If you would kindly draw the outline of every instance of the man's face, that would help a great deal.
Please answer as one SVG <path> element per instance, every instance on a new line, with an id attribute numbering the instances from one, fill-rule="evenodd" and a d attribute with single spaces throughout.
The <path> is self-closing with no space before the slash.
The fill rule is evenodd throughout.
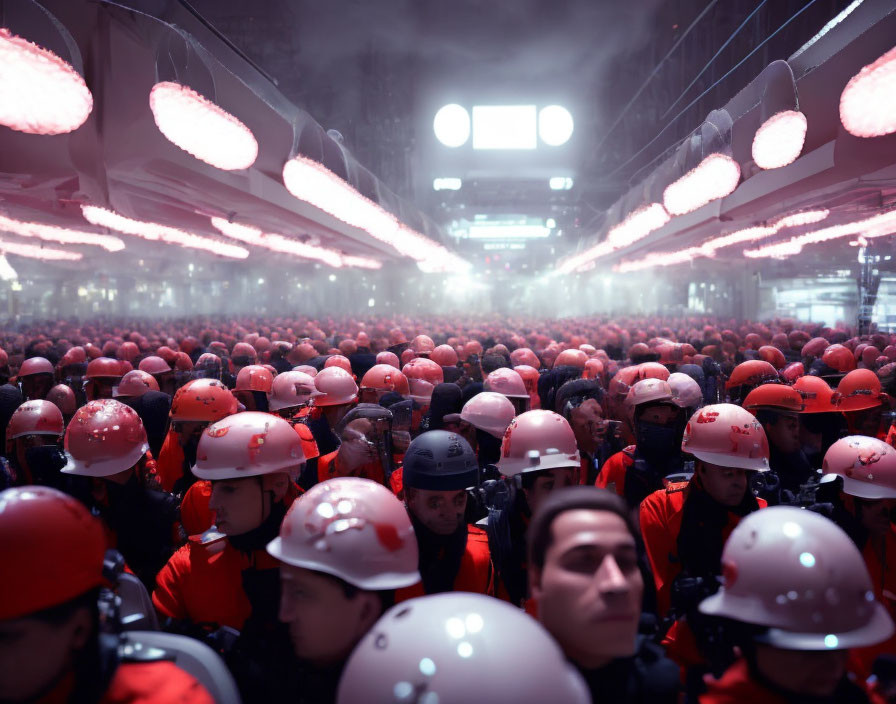
<path id="1" fill-rule="evenodd" d="M 743 469 L 721 466 L 699 461 L 698 472 L 704 488 L 713 499 L 724 506 L 731 507 L 737 506 L 743 500 L 748 487 L 748 471 Z"/>
<path id="2" fill-rule="evenodd" d="M 242 479 L 224 480 L 213 481 L 209 507 L 216 515 L 215 525 L 220 532 L 232 536 L 244 534 L 259 527 L 266 517 L 270 509 L 263 493 L 260 481 L 256 476 Z"/>
<path id="3" fill-rule="evenodd" d="M 579 450 L 593 455 L 606 431 L 604 421 L 603 409 L 596 399 L 587 399 L 579 406 L 572 408 L 569 416 L 570 424 L 574 432 Z"/>
<path id="4" fill-rule="evenodd" d="M 638 566 L 635 541 L 622 518 L 612 512 L 586 509 L 577 509 L 563 512 L 555 518 L 550 528 L 552 539 L 545 556 L 545 563 L 540 573 L 530 568 L 531 592 L 538 603 L 538 618 L 557 640 L 569 658 L 584 668 L 601 667 L 613 659 L 632 655 L 635 651 L 636 635 L 643 591 L 643 580 Z"/>
<path id="5" fill-rule="evenodd" d="M 88 400 L 111 399 L 113 396 L 113 385 L 117 384 L 118 379 L 103 377 L 98 378 L 89 379 L 86 389 Z"/>
<path id="6" fill-rule="evenodd" d="M 773 683 L 791 692 L 818 697 L 830 697 L 845 674 L 849 652 L 845 650 L 825 651 L 810 651 L 788 650 L 760 644 L 757 648 L 757 666 L 762 675 Z"/>
<path id="7" fill-rule="evenodd" d="M 644 409 L 639 418 L 639 422 L 645 422 L 660 426 L 668 426 L 674 423 L 679 414 L 679 410 L 668 405 L 651 405 Z"/>
<path id="8" fill-rule="evenodd" d="M 556 469 L 540 470 L 531 489 L 524 489 L 527 502 L 533 514 L 549 494 L 555 490 L 573 485 L 575 480 L 578 469 L 570 468 L 554 468 Z"/>
<path id="9" fill-rule="evenodd" d="M 23 396 L 26 400 L 45 399 L 47 394 L 52 387 L 54 380 L 52 375 L 48 374 L 34 374 L 21 378 L 21 384 Z"/>
<path id="10" fill-rule="evenodd" d="M 197 444 L 202 433 L 209 423 L 204 421 L 183 421 L 175 420 L 171 422 L 171 428 L 177 436 L 178 443 L 182 447 L 186 447 L 192 442 Z"/>
<path id="11" fill-rule="evenodd" d="M 54 624 L 34 618 L 23 618 L 0 621 L 0 700 L 16 702 L 31 701 L 46 693 L 73 665 L 74 653 L 85 645 L 89 634 L 89 616 L 86 609 L 81 609 L 63 624 Z"/>
<path id="12" fill-rule="evenodd" d="M 238 391 L 233 391 L 234 395 L 241 404 L 245 407 L 246 411 L 257 411 L 257 405 L 255 396 L 253 392 L 248 390 L 240 390 Z"/>
<path id="13" fill-rule="evenodd" d="M 777 448 L 781 452 L 787 454 L 795 452 L 800 449 L 800 426 L 797 414 L 789 414 L 783 413 L 777 415 L 777 421 L 773 424 L 768 424 L 764 427 L 770 445 Z"/>
<path id="14" fill-rule="evenodd" d="M 335 579 L 303 568 L 281 563 L 280 571 L 281 583 L 281 596 L 279 614 L 280 621 L 288 625 L 293 648 L 297 657 L 320 665 L 337 663 L 347 658 L 351 651 L 379 615 L 375 605 L 380 600 L 374 595 L 362 591 L 351 598 L 347 597 L 342 587 Z"/>
<path id="15" fill-rule="evenodd" d="M 865 435 L 871 437 L 876 437 L 880 429 L 883 411 L 883 406 L 877 406 L 870 409 L 845 413 L 849 423 L 850 431 L 854 434 Z"/>
<path id="16" fill-rule="evenodd" d="M 467 499 L 467 494 L 465 490 L 454 491 L 440 491 L 406 488 L 407 504 L 408 508 L 419 521 L 428 529 L 438 535 L 449 535 L 459 530 L 464 521 Z"/>

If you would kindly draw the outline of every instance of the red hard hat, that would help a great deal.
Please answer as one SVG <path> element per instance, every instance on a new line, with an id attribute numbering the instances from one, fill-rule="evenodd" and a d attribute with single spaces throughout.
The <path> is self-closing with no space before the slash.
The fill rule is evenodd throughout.
<path id="1" fill-rule="evenodd" d="M 749 333 L 744 337 L 744 342 L 747 349 L 751 349 L 758 350 L 762 345 L 762 338 L 756 333 Z"/>
<path id="2" fill-rule="evenodd" d="M 73 415 L 77 408 L 77 401 L 73 390 L 68 386 L 63 384 L 59 384 L 50 389 L 45 399 L 55 404 L 64 415 Z"/>
<path id="3" fill-rule="evenodd" d="M 148 356 L 139 362 L 138 367 L 139 370 L 144 371 L 152 375 L 157 375 L 167 373 L 173 371 L 169 365 L 165 360 L 158 356 Z"/>
<path id="4" fill-rule="evenodd" d="M 574 433 L 566 419 L 556 413 L 546 410 L 532 410 L 519 415 L 512 420 L 504 435 L 498 469 L 504 476 L 512 476 L 527 472 L 558 468 L 579 468 L 581 461 Z"/>
<path id="5" fill-rule="evenodd" d="M 875 346 L 868 346 L 862 351 L 861 360 L 864 365 L 869 368 L 874 368 L 876 361 L 881 355 L 880 351 Z"/>
<path id="6" fill-rule="evenodd" d="M 6 439 L 10 440 L 27 435 L 49 435 L 59 437 L 64 433 L 64 422 L 62 413 L 58 407 L 50 401 L 42 400 L 33 400 L 25 402 L 18 407 L 11 416 L 6 429 Z"/>
<path id="7" fill-rule="evenodd" d="M 266 337 L 260 335 L 255 341 L 253 346 L 258 353 L 262 353 L 269 350 L 271 346 L 271 341 Z"/>
<path id="8" fill-rule="evenodd" d="M 20 379 L 27 376 L 31 376 L 39 374 L 48 374 L 53 375 L 55 370 L 51 362 L 43 357 L 32 357 L 23 361 L 18 371 L 17 378 Z"/>
<path id="9" fill-rule="evenodd" d="M 869 369 L 855 369 L 844 376 L 838 386 L 834 400 L 837 405 L 837 410 L 842 412 L 859 411 L 876 407 L 881 405 L 886 401 L 887 397 L 882 391 L 881 381 L 876 373 Z"/>
<path id="10" fill-rule="evenodd" d="M 783 369 L 786 364 L 786 360 L 783 353 L 779 348 L 767 345 L 759 348 L 758 352 L 759 358 L 771 364 L 777 370 Z"/>
<path id="11" fill-rule="evenodd" d="M 400 371 L 388 364 L 377 364 L 367 371 L 362 378 L 360 385 L 360 389 L 374 389 L 385 392 L 396 392 L 407 398 L 410 393 L 408 378 Z"/>
<path id="12" fill-rule="evenodd" d="M 639 342 L 632 345 L 629 349 L 629 358 L 631 359 L 640 358 L 650 354 L 651 353 L 650 349 L 647 344 L 642 342 Z"/>
<path id="13" fill-rule="evenodd" d="M 853 354 L 845 345 L 835 344 L 826 348 L 822 356 L 822 360 L 825 365 L 841 373 L 848 373 L 856 368 L 856 362 Z"/>
<path id="14" fill-rule="evenodd" d="M 612 396 L 619 398 L 627 396 L 629 390 L 634 383 L 639 380 L 639 365 L 621 368 L 612 378 L 609 385 L 609 391 Z"/>
<path id="15" fill-rule="evenodd" d="M 583 378 L 588 379 L 602 379 L 605 370 L 603 362 L 596 357 L 587 359 L 583 375 Z"/>
<path id="16" fill-rule="evenodd" d="M 780 380 L 777 370 L 768 362 L 764 360 L 750 360 L 737 365 L 733 370 L 730 377 L 727 382 L 726 387 L 728 389 L 734 388 L 740 386 L 756 386 L 761 384 Z"/>
<path id="17" fill-rule="evenodd" d="M 748 411 L 736 405 L 725 403 L 705 406 L 693 415 L 686 426 L 681 448 L 683 452 L 691 454 L 703 461 L 716 465 L 759 471 L 769 471 L 769 446 L 764 429 Z"/>
<path id="18" fill-rule="evenodd" d="M 398 357 L 393 352 L 387 351 L 382 351 L 377 354 L 376 359 L 376 364 L 386 364 L 400 370 L 400 362 Z"/>
<path id="19" fill-rule="evenodd" d="M 140 351 L 137 345 L 131 341 L 126 341 L 117 349 L 117 356 L 119 360 L 124 360 L 132 362 L 139 356 Z"/>
<path id="20" fill-rule="evenodd" d="M 663 380 L 667 380 L 670 375 L 669 369 L 657 362 L 646 362 L 637 366 L 637 377 L 641 380 L 651 378 Z"/>
<path id="21" fill-rule="evenodd" d="M 448 345 L 440 345 L 435 347 L 430 355 L 430 359 L 443 367 L 456 366 L 458 359 L 457 354 L 453 348 Z"/>
<path id="22" fill-rule="evenodd" d="M 817 357 L 821 356 L 830 345 L 829 341 L 822 337 L 814 337 L 802 347 L 801 352 L 802 356 L 808 356 Z"/>
<path id="23" fill-rule="evenodd" d="M 334 366 L 323 370 L 314 377 L 316 389 L 324 395 L 316 398 L 314 402 L 315 406 L 328 406 L 352 403 L 357 399 L 358 387 L 352 375 L 340 367 Z"/>
<path id="24" fill-rule="evenodd" d="M 330 356 L 326 361 L 323 368 L 327 368 L 337 366 L 341 368 L 350 374 L 352 374 L 352 369 L 351 364 L 347 357 L 339 354 L 335 354 Z"/>
<path id="25" fill-rule="evenodd" d="M 433 341 L 429 336 L 420 334 L 416 336 L 410 343 L 410 347 L 417 356 L 430 355 L 435 348 L 435 345 Z"/>
<path id="26" fill-rule="evenodd" d="M 887 345 L 883 351 L 883 355 L 887 357 L 891 360 L 896 360 L 896 345 Z"/>
<path id="27" fill-rule="evenodd" d="M 120 363 L 115 359 L 104 357 L 99 357 L 91 361 L 87 367 L 85 377 L 86 379 L 101 378 L 119 378 L 122 376 Z"/>
<path id="28" fill-rule="evenodd" d="M 408 379 L 411 398 L 420 403 L 429 403 L 434 387 L 444 381 L 443 369 L 438 364 L 427 358 L 415 358 L 403 367 L 402 372 Z"/>
<path id="29" fill-rule="evenodd" d="M 481 343 L 476 340 L 472 340 L 467 342 L 464 346 L 464 354 L 463 359 L 465 360 L 472 354 L 482 355 L 483 349 Z"/>
<path id="30" fill-rule="evenodd" d="M 143 395 L 149 390 L 159 391 L 159 385 L 155 378 L 150 374 L 144 371 L 138 370 L 133 370 L 124 375 L 117 387 L 115 397 L 138 397 Z"/>
<path id="31" fill-rule="evenodd" d="M 256 391 L 268 394 L 271 392 L 273 385 L 273 376 L 270 371 L 259 365 L 249 365 L 242 368 L 238 373 L 235 386 L 233 391 Z"/>
<path id="32" fill-rule="evenodd" d="M 133 467 L 149 448 L 145 431 L 141 419 L 133 409 L 115 400 L 103 399 L 89 402 L 78 410 L 66 429 L 64 444 L 68 462 L 61 472 L 96 477 L 104 477 L 120 473 Z"/>
<path id="33" fill-rule="evenodd" d="M 416 356 L 412 349 L 408 348 L 403 350 L 400 357 L 402 365 L 408 364 L 412 360 L 416 358 Z"/>
<path id="34" fill-rule="evenodd" d="M 26 486 L 3 491 L 0 496 L 0 559 L 8 566 L 0 583 L 0 622 L 24 617 L 70 601 L 103 584 L 103 565 L 106 547 L 106 539 L 100 521 L 92 516 L 81 502 L 55 489 L 43 486 Z"/>
<path id="35" fill-rule="evenodd" d="M 484 382 L 484 390 L 491 391 L 499 393 L 509 398 L 529 398 L 529 394 L 522 378 L 515 370 L 507 368 L 500 368 L 489 373 Z"/>
<path id="36" fill-rule="evenodd" d="M 279 536 L 267 544 L 267 551 L 283 563 L 332 575 L 360 589 L 373 591 L 399 589 L 420 582 L 418 567 L 418 548 L 413 526 L 403 503 L 383 485 L 359 477 L 337 477 L 317 484 L 292 504 L 281 525 Z M 339 529 L 340 522 L 348 527 Z"/>
<path id="37" fill-rule="evenodd" d="M 567 349 L 559 353 L 554 362 L 554 368 L 561 366 L 571 366 L 583 369 L 588 358 L 585 352 L 577 349 Z"/>
<path id="38" fill-rule="evenodd" d="M 522 365 L 526 365 L 536 369 L 540 368 L 541 364 L 538 358 L 532 350 L 528 348 L 520 348 L 511 352 L 510 355 L 511 362 L 514 367 Z"/>
<path id="39" fill-rule="evenodd" d="M 579 344 L 579 349 L 584 352 L 589 358 L 595 355 L 597 350 L 593 345 L 587 343 Z"/>
<path id="40" fill-rule="evenodd" d="M 828 475 L 837 475 L 843 479 L 843 491 L 848 494 L 862 498 L 875 500 L 896 498 L 896 449 L 885 442 L 868 436 L 857 435 L 838 439 L 826 452 L 823 463 L 823 474 Z"/>
<path id="41" fill-rule="evenodd" d="M 257 356 L 255 348 L 250 344 L 246 342 L 240 342 L 235 344 L 231 353 L 231 358 L 242 357 L 247 357 L 254 362 L 256 360 Z"/>
<path id="42" fill-rule="evenodd" d="M 787 383 L 792 384 L 799 378 L 805 375 L 805 368 L 802 362 L 794 362 L 787 365 L 780 373 L 781 376 Z"/>
<path id="43" fill-rule="evenodd" d="M 802 413 L 805 407 L 803 399 L 798 390 L 784 384 L 771 383 L 760 385 L 749 392 L 742 404 L 743 408 L 751 411 L 762 410 L 771 410 L 781 412 Z"/>
<path id="44" fill-rule="evenodd" d="M 875 600 L 873 584 L 862 556 L 850 537 L 834 522 L 817 513 L 790 506 L 776 506 L 751 513 L 741 519 L 724 546 L 722 561 L 725 583 L 722 589 L 702 602 L 698 608 L 704 613 L 768 628 L 757 640 L 782 649 L 819 651 L 842 650 L 872 645 L 885 640 L 893 634 L 894 627 L 885 607 Z"/>
<path id="45" fill-rule="evenodd" d="M 288 471 L 292 476 L 305 460 L 301 438 L 288 421 L 273 414 L 249 411 L 234 414 L 212 424 L 203 432 L 199 442 L 193 474 L 201 479 L 213 480 L 236 479 Z"/>
<path id="46" fill-rule="evenodd" d="M 829 413 L 838 411 L 832 400 L 834 391 L 824 380 L 816 376 L 807 375 L 801 377 L 794 383 L 793 388 L 800 394 L 805 406 L 803 413 Z"/>
<path id="47" fill-rule="evenodd" d="M 177 371 L 192 371 L 194 367 L 192 360 L 186 353 L 181 351 L 176 353 L 174 362 L 172 366 Z"/>
<path id="48" fill-rule="evenodd" d="M 223 383 L 215 379 L 197 379 L 189 382 L 177 390 L 172 401 L 170 415 L 171 419 L 176 421 L 215 422 L 238 411 L 238 404 L 236 399 Z"/>
<path id="49" fill-rule="evenodd" d="M 171 347 L 167 346 L 160 346 L 156 351 L 156 355 L 164 360 L 169 366 L 173 364 L 177 353 Z"/>

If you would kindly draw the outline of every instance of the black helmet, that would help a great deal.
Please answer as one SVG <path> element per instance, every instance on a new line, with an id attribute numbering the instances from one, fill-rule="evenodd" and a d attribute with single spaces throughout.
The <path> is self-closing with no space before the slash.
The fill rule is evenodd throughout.
<path id="1" fill-rule="evenodd" d="M 402 480 L 405 487 L 425 490 L 442 491 L 459 490 L 474 486 L 478 483 L 478 464 L 476 455 L 466 440 L 458 434 L 442 430 L 432 430 L 422 434 L 411 442 L 404 456 Z"/>

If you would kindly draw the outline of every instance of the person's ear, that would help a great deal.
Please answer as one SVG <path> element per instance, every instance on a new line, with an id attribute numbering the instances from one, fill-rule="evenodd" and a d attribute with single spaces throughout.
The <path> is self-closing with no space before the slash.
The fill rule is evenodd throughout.
<path id="1" fill-rule="evenodd" d="M 70 640 L 72 651 L 77 652 L 83 649 L 86 645 L 94 630 L 94 625 L 90 611 L 86 608 L 80 608 L 73 614 L 66 627 L 70 635 Z"/>
<path id="2" fill-rule="evenodd" d="M 541 582 L 542 576 L 542 569 L 530 565 L 528 569 L 529 593 L 536 603 L 540 602 L 542 594 Z"/>
<path id="3" fill-rule="evenodd" d="M 382 614 L 383 610 L 383 602 L 375 592 L 361 591 L 354 597 L 362 600 L 361 607 L 359 614 L 358 632 L 363 635 L 370 630 Z"/>

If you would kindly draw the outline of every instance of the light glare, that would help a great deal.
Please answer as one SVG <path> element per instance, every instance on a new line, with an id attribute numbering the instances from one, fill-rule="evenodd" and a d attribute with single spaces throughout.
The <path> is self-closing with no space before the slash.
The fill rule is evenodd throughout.
<path id="1" fill-rule="evenodd" d="M 862 68 L 847 84 L 841 95 L 840 104 L 840 119 L 845 129 L 854 136 L 866 138 L 882 136 L 896 132 L 896 46 L 872 63 Z"/>
<path id="2" fill-rule="evenodd" d="M 769 118 L 756 132 L 752 145 L 752 156 L 755 163 L 762 169 L 771 169 L 783 167 L 795 161 L 799 156 L 803 149 L 807 128 L 807 121 L 805 115 L 799 111 L 787 110 L 778 113 Z"/>
<path id="3" fill-rule="evenodd" d="M 533 105 L 491 106 L 473 106 L 473 148 L 477 150 L 533 150 L 537 147 L 536 130 L 536 107 Z"/>
<path id="4" fill-rule="evenodd" d="M 435 135 L 442 144 L 451 148 L 456 148 L 465 144 L 470 136 L 470 115 L 464 107 L 456 104 L 448 104 L 438 110 L 434 118 L 433 127 Z"/>
<path id="5" fill-rule="evenodd" d="M 560 146 L 566 143 L 572 135 L 574 128 L 573 118 L 567 109 L 558 105 L 551 105 L 541 109 L 538 116 L 538 129 L 541 140 L 549 146 Z"/>
<path id="6" fill-rule="evenodd" d="M 724 154 L 714 153 L 702 160 L 698 166 L 668 186 L 664 192 L 664 205 L 670 215 L 680 215 L 694 211 L 712 201 L 725 197 L 735 190 L 740 178 L 740 166 L 735 160 Z"/>

